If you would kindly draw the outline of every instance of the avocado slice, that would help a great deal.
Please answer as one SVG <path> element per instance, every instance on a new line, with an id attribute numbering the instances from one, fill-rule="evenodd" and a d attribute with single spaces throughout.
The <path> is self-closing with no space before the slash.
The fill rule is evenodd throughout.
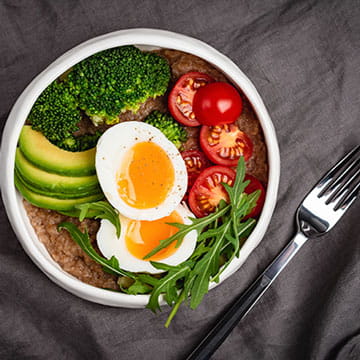
<path id="1" fill-rule="evenodd" d="M 35 189 L 42 190 L 43 194 L 50 193 L 80 194 L 80 196 L 74 196 L 77 197 L 81 197 L 81 194 L 89 195 L 100 191 L 97 176 L 93 175 L 77 177 L 71 176 L 65 176 L 45 171 L 37 167 L 27 160 L 20 149 L 17 147 L 15 159 L 15 167 L 21 177 L 30 189 L 34 188 L 34 192 L 42 193 L 40 191 L 36 191 Z"/>
<path id="2" fill-rule="evenodd" d="M 83 176 L 95 174 L 95 156 L 96 148 L 94 148 L 80 152 L 71 152 L 59 148 L 53 144 L 40 132 L 34 130 L 28 125 L 24 125 L 19 138 L 19 147 L 26 158 L 32 163 L 43 170 L 53 173 L 69 176 Z"/>
<path id="3" fill-rule="evenodd" d="M 58 192 L 54 192 L 42 189 L 32 185 L 20 174 L 18 170 L 15 169 L 15 173 L 18 178 L 19 181 L 30 190 L 35 193 L 43 195 L 54 198 L 63 199 L 73 199 L 80 198 L 102 193 L 100 188 L 95 188 L 90 190 L 86 192 L 76 192 L 70 193 Z"/>
<path id="4" fill-rule="evenodd" d="M 28 188 L 15 173 L 14 179 L 15 185 L 24 198 L 32 204 L 39 207 L 59 211 L 65 211 L 65 212 L 74 210 L 74 206 L 80 204 L 89 202 L 93 202 L 101 200 L 104 196 L 102 193 L 75 199 L 59 199 L 35 193 Z"/>

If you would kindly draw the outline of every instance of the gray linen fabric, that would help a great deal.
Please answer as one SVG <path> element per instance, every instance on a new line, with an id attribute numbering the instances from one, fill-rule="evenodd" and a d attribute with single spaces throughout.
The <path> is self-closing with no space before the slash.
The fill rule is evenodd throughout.
<path id="1" fill-rule="evenodd" d="M 2 129 L 12 105 L 29 81 L 62 53 L 89 38 L 115 30 L 137 27 L 149 27 L 166 29 L 190 35 L 205 41 L 230 57 L 252 80 L 266 103 L 276 129 L 281 149 L 281 179 L 277 207 L 266 236 L 241 269 L 223 284 L 210 292 L 196 312 L 182 307 L 169 329 L 163 327 L 169 308 L 156 316 L 148 310 L 134 310 L 106 307 L 82 300 L 63 290 L 48 279 L 31 261 L 23 251 L 12 230 L 2 204 L 0 210 L 0 359 L 183 359 L 199 341 L 234 298 L 256 277 L 289 240 L 294 231 L 293 215 L 301 198 L 326 169 L 360 140 L 360 9 L 358 1 L 265 1 L 261 0 L 185 1 L 101 1 L 1 0 L 0 5 L 0 111 Z M 306 245 L 271 287 L 252 311 L 235 329 L 213 358 L 218 359 L 360 359 L 360 200 L 351 210 L 331 233 Z"/>

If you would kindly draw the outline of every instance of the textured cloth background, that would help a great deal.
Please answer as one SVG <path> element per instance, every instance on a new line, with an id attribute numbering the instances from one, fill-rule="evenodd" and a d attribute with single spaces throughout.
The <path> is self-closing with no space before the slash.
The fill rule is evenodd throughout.
<path id="1" fill-rule="evenodd" d="M 2 129 L 12 105 L 30 80 L 66 50 L 92 37 L 115 30 L 137 27 L 151 27 L 171 30 L 199 38 L 229 56 L 253 81 L 268 108 L 277 132 L 282 157 L 281 178 L 277 207 L 266 236 L 241 269 L 223 284 L 210 292 L 196 312 L 183 306 L 169 329 L 162 327 L 170 310 L 165 307 L 160 315 L 155 316 L 148 310 L 134 310 L 106 307 L 81 300 L 52 283 L 27 257 L 16 238 L 7 219 L 4 207 L 0 202 L 0 359 L 183 359 L 200 340 L 222 312 L 265 267 L 290 239 L 295 230 L 293 214 L 305 193 L 332 164 L 360 140 L 360 14 L 358 1 L 265 1 L 261 0 L 183 1 L 99 1 L 1 0 L 0 6 L 0 112 Z M 360 199 L 332 231 L 321 239 L 310 241 L 299 253 L 245 319 L 240 323 L 215 355 L 213 359 L 360 359 Z"/>

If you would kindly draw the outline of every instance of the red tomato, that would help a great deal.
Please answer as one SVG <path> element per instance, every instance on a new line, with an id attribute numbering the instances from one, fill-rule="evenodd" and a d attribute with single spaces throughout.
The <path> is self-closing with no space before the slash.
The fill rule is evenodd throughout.
<path id="1" fill-rule="evenodd" d="M 191 188 L 193 184 L 201 172 L 206 168 L 210 166 L 210 162 L 209 161 L 206 157 L 204 153 L 198 150 L 186 150 L 181 153 L 181 155 L 184 160 L 187 169 L 188 177 L 188 188 Z"/>
<path id="2" fill-rule="evenodd" d="M 210 126 L 234 123 L 241 114 L 243 106 L 242 100 L 237 90 L 230 84 L 223 82 L 214 82 L 199 89 L 194 96 L 193 105 L 193 109 L 196 117 L 199 122 L 204 125 Z"/>
<path id="3" fill-rule="evenodd" d="M 236 166 L 240 157 L 243 156 L 246 162 L 251 157 L 253 149 L 253 145 L 251 140 L 245 133 L 240 130 L 236 124 L 225 124 L 223 125 L 217 125 L 212 127 L 202 126 L 200 133 L 200 144 L 202 149 L 210 161 L 219 165 L 232 166 Z"/>
<path id="4" fill-rule="evenodd" d="M 215 80 L 208 75 L 203 73 L 197 72 L 189 72 L 180 77 L 175 84 L 170 93 L 168 99 L 168 107 L 173 117 L 179 122 L 186 126 L 199 126 L 200 124 L 197 120 L 193 111 L 193 99 L 198 89 Z"/>
<path id="5" fill-rule="evenodd" d="M 222 166 L 212 166 L 207 168 L 200 174 L 190 190 L 189 197 L 189 205 L 193 213 L 198 217 L 204 217 L 215 211 L 220 201 L 223 199 L 228 202 L 228 195 L 222 184 L 222 183 L 226 183 L 231 186 L 233 185 L 236 175 L 235 171 L 230 168 Z"/>
<path id="6" fill-rule="evenodd" d="M 244 219 L 252 218 L 257 217 L 260 213 L 263 207 L 265 200 L 265 190 L 263 186 L 259 180 L 253 176 L 249 174 L 245 175 L 244 181 L 249 180 L 250 182 L 246 188 L 244 190 L 246 194 L 250 194 L 257 190 L 260 190 L 261 192 L 256 204 L 256 205 L 252 210 Z"/>

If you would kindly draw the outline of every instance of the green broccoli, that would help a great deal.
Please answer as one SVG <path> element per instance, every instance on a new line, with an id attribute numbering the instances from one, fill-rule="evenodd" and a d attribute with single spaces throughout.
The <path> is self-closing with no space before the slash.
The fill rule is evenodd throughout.
<path id="1" fill-rule="evenodd" d="M 165 59 L 154 53 L 146 53 L 133 46 L 122 46 L 100 52 L 76 64 L 65 80 L 73 94 L 78 97 L 80 107 L 92 120 L 95 125 L 105 122 L 107 124 L 114 124 L 120 121 L 119 115 L 123 112 L 128 110 L 137 111 L 141 104 L 148 98 L 163 95 L 166 91 L 171 74 L 169 65 Z"/>
<path id="2" fill-rule="evenodd" d="M 172 142 L 173 142 L 178 149 L 182 146 L 182 143 L 186 142 L 187 138 L 187 133 L 184 127 L 177 122 L 170 114 L 166 113 L 162 113 L 156 110 L 149 114 L 144 121 L 144 122 L 149 124 L 157 128 Z"/>
<path id="3" fill-rule="evenodd" d="M 76 98 L 70 94 L 68 87 L 62 82 L 53 81 L 42 93 L 36 101 L 28 117 L 28 119 L 33 129 L 39 131 L 51 142 L 62 149 L 75 152 L 80 151 L 84 151 L 95 146 L 101 133 L 97 131 L 94 135 L 89 134 L 77 137 L 72 134 L 79 129 L 78 124 L 81 120 L 80 110 L 78 106 Z"/>
<path id="4" fill-rule="evenodd" d="M 61 141 L 56 142 L 55 145 L 65 150 L 75 152 L 88 150 L 89 149 L 95 147 L 99 138 L 102 134 L 102 133 L 98 131 L 94 134 L 87 134 L 80 136 L 74 137 L 76 136 L 70 136 L 66 138 Z"/>
<path id="5" fill-rule="evenodd" d="M 50 141 L 55 144 L 62 142 L 67 138 L 71 137 L 74 131 L 78 130 L 78 124 L 81 119 L 80 111 L 77 106 L 77 101 L 70 93 L 68 88 L 62 83 L 54 81 L 43 91 L 36 101 L 29 114 L 28 119 L 33 129 L 42 132 L 45 137 Z"/>

